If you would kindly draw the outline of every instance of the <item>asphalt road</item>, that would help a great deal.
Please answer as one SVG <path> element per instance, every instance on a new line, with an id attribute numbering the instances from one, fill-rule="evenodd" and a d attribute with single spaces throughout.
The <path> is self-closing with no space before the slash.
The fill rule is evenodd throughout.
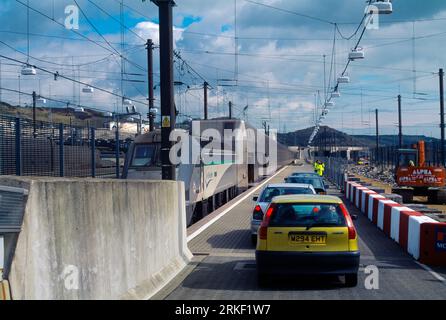
<path id="1" fill-rule="evenodd" d="M 250 196 L 188 243 L 195 256 L 194 260 L 186 270 L 169 284 L 156 298 L 194 300 L 228 300 L 271 299 L 275 300 L 328 299 L 446 299 L 446 283 L 438 278 L 418 264 L 393 241 L 388 238 L 363 215 L 347 203 L 350 212 L 360 217 L 355 223 L 359 237 L 361 256 L 361 263 L 358 286 L 354 288 L 344 287 L 343 277 L 300 277 L 276 279 L 267 287 L 259 287 L 257 283 L 254 252 L 255 249 L 250 240 L 250 219 L 253 203 Z M 366 289 L 366 277 L 365 270 L 366 266 L 376 266 L 379 272 L 378 289 Z M 289 167 L 272 179 L 271 182 L 280 182 L 293 171 L 312 171 L 311 167 L 306 165 L 302 167 Z M 446 278 L 446 268 L 435 268 L 437 274 Z M 342 196 L 337 190 L 331 188 L 329 194 Z"/>

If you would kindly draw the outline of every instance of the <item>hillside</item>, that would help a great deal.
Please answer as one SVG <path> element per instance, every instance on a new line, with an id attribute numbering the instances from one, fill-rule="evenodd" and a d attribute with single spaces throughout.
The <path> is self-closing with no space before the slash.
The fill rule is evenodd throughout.
<path id="1" fill-rule="evenodd" d="M 348 146 L 368 146 L 373 148 L 376 143 L 376 137 L 367 135 L 350 135 L 326 126 L 322 126 L 319 131 L 313 142 L 313 146 L 324 145 L 328 146 L 333 145 L 339 146 L 341 145 Z M 313 127 L 312 127 L 284 134 L 278 134 L 279 141 L 290 146 L 306 146 L 310 136 L 315 128 Z M 403 140 L 404 145 L 409 145 L 414 144 L 421 140 L 423 140 L 428 143 L 438 143 L 441 141 L 435 138 L 417 135 L 404 135 Z M 382 135 L 379 137 L 380 141 L 380 146 L 394 146 L 398 145 L 398 135 Z"/>
<path id="2" fill-rule="evenodd" d="M 440 143 L 440 140 L 435 138 L 429 137 L 422 135 L 403 135 L 403 144 L 406 145 L 414 144 L 421 140 L 425 141 L 427 143 Z M 398 135 L 382 135 L 379 137 L 380 141 L 380 145 L 387 146 L 393 146 L 398 145 Z M 367 141 L 374 146 L 376 142 L 376 136 L 358 135 L 352 136 L 359 139 L 363 141 Z"/>
<path id="3" fill-rule="evenodd" d="M 347 134 L 334 129 L 327 126 L 322 126 L 319 131 L 313 142 L 313 145 L 325 144 L 330 145 L 338 145 L 361 146 L 369 146 L 370 144 L 369 140 L 358 137 L 351 136 Z M 308 128 L 284 134 L 279 134 L 278 137 L 279 141 L 287 145 L 292 146 L 306 146 L 311 135 L 315 127 Z"/>
<path id="4" fill-rule="evenodd" d="M 36 107 L 36 117 L 37 121 L 51 122 L 58 123 L 70 124 L 70 120 L 73 125 L 82 126 L 86 126 L 88 125 L 96 127 L 103 127 L 105 122 L 110 120 L 110 118 L 105 117 L 99 112 L 89 109 L 85 109 L 83 114 L 75 113 L 74 108 L 54 108 Z M 32 107 L 25 107 L 13 106 L 4 102 L 0 102 L 0 115 L 14 117 L 32 119 Z"/>

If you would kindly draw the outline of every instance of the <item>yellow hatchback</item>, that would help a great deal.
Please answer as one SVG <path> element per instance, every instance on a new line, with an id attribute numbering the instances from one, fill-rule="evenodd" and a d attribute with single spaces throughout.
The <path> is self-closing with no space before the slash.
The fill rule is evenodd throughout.
<path id="1" fill-rule="evenodd" d="M 275 196 L 268 208 L 258 232 L 258 238 L 256 252 L 257 273 L 261 284 L 269 276 L 275 274 L 283 275 L 296 274 L 314 274 L 337 275 L 345 276 L 346 286 L 357 286 L 360 254 L 358 246 L 357 233 L 352 221 L 356 216 L 351 217 L 340 198 L 332 196 L 308 195 Z"/>

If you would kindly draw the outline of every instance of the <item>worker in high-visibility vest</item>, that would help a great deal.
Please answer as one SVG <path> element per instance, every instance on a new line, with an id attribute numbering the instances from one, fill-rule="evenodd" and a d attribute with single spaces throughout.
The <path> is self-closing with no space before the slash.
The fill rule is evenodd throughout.
<path id="1" fill-rule="evenodd" d="M 315 173 L 316 172 L 318 171 L 318 160 L 314 161 L 313 165 Z"/>
<path id="2" fill-rule="evenodd" d="M 317 169 L 317 171 L 316 171 L 319 176 L 323 176 L 323 168 L 322 164 L 318 164 Z"/>

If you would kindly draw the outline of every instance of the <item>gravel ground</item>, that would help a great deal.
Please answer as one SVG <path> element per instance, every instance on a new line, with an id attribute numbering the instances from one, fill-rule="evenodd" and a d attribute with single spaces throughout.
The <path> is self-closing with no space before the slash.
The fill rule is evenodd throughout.
<path id="1" fill-rule="evenodd" d="M 368 178 L 382 182 L 391 186 L 391 187 L 395 187 L 397 186 L 395 182 L 394 175 L 394 171 L 389 169 L 384 169 L 372 166 L 361 166 L 357 165 L 359 166 L 354 166 L 350 168 L 351 173 L 352 173 Z"/>

